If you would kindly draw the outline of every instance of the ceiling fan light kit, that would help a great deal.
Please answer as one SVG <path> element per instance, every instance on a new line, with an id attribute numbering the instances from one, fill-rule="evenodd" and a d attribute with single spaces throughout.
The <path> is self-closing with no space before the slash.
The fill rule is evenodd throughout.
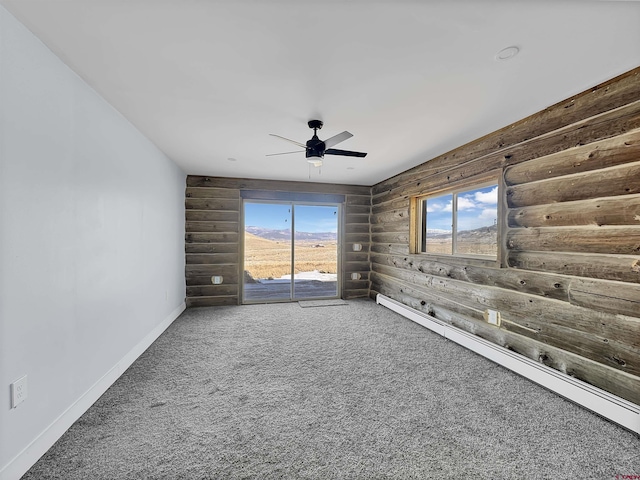
<path id="1" fill-rule="evenodd" d="M 324 154 L 333 155 L 349 156 L 358 157 L 365 157 L 368 153 L 335 149 L 331 148 L 335 145 L 352 137 L 353 135 L 346 131 L 324 140 L 320 140 L 316 133 L 324 126 L 322 120 L 309 120 L 308 127 L 314 130 L 313 137 L 304 144 L 275 134 L 270 135 L 289 142 L 304 148 L 305 156 L 309 164 L 319 168 L 323 163 Z M 284 152 L 277 154 L 271 154 L 267 156 L 270 156 L 287 154 L 299 152 Z"/>

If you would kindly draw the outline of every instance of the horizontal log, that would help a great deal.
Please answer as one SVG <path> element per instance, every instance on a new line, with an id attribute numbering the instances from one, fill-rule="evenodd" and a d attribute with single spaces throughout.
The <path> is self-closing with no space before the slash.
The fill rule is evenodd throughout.
<path id="1" fill-rule="evenodd" d="M 417 195 L 431 195 L 440 194 L 452 189 L 459 191 L 475 188 L 479 183 L 486 184 L 492 182 L 497 183 L 502 175 L 501 167 L 507 164 L 503 155 L 495 155 L 484 157 L 480 161 L 474 160 L 458 165 L 452 169 L 431 175 L 423 175 L 416 178 L 413 182 L 400 186 L 396 190 L 382 193 L 371 198 L 374 205 L 386 204 L 396 198 L 410 198 Z"/>
<path id="2" fill-rule="evenodd" d="M 371 240 L 374 244 L 378 243 L 397 244 L 409 244 L 409 232 L 399 233 L 392 232 L 390 233 L 371 233 Z"/>
<path id="3" fill-rule="evenodd" d="M 211 265 L 232 264 L 237 266 L 239 263 L 239 257 L 238 253 L 207 253 L 205 254 L 186 254 L 186 264 L 194 265 L 198 264 Z"/>
<path id="4" fill-rule="evenodd" d="M 478 335 L 483 325 L 487 325 L 484 320 L 482 311 L 458 303 L 441 295 L 433 296 L 428 289 L 422 289 L 401 283 L 396 286 L 399 291 L 399 301 L 438 319 L 446 321 L 457 327 L 474 334 Z M 543 329 L 533 330 L 532 328 L 522 327 L 512 322 L 504 320 L 501 328 L 492 327 L 499 335 L 508 332 L 520 335 L 520 331 L 530 337 L 545 336 L 539 331 Z M 374 284 L 376 288 L 385 291 L 385 284 L 391 283 L 388 278 L 380 283 Z M 451 312 L 443 318 L 443 305 L 447 308 L 451 308 Z M 450 321 L 453 315 L 457 321 Z M 377 275 L 375 281 L 379 282 Z"/>
<path id="5" fill-rule="evenodd" d="M 236 243 L 185 243 L 185 253 L 190 254 L 205 253 L 233 253 L 238 254 L 239 249 L 239 245 Z"/>
<path id="6" fill-rule="evenodd" d="M 236 243 L 239 241 L 239 237 L 238 233 L 230 233 L 227 232 L 223 233 L 186 233 L 185 238 L 185 242 L 190 243 Z"/>
<path id="7" fill-rule="evenodd" d="M 363 279 L 361 280 L 348 280 L 343 282 L 343 291 L 346 292 L 357 290 L 367 290 L 369 286 L 369 279 Z"/>
<path id="8" fill-rule="evenodd" d="M 560 102 L 528 117 L 428 161 L 429 172 L 437 172 L 465 162 L 470 159 L 481 157 L 498 150 L 502 150 L 534 138 L 543 136 L 571 124 L 580 123 L 585 120 L 622 107 L 640 99 L 639 75 L 640 69 L 635 69 L 605 83 L 579 94 L 568 100 Z M 377 184 L 372 187 L 372 195 L 388 191 L 410 182 L 417 170 L 423 170 L 427 167 L 423 164 Z"/>
<path id="9" fill-rule="evenodd" d="M 219 275 L 223 276 L 223 284 L 239 284 L 239 265 L 219 265 L 217 266 L 212 266 L 213 273 L 202 273 L 192 272 L 186 269 L 185 272 L 187 286 L 205 286 L 212 285 L 212 281 L 211 277 L 214 275 Z"/>
<path id="10" fill-rule="evenodd" d="M 552 326 L 571 329 L 581 334 L 586 333 L 592 336 L 601 336 L 609 340 L 608 344 L 615 341 L 623 345 L 640 334 L 637 328 L 637 319 L 609 314 L 571 305 L 566 302 L 483 285 L 472 284 L 454 279 L 419 274 L 392 267 L 372 264 L 372 272 L 385 275 L 386 279 L 394 278 L 420 291 L 427 289 L 440 298 L 448 298 L 461 305 L 483 310 L 488 308 L 501 311 L 504 318 L 514 321 L 526 322 L 525 326 L 529 328 L 539 324 L 539 330 Z"/>
<path id="11" fill-rule="evenodd" d="M 210 199 L 204 198 L 187 198 L 185 201 L 185 209 L 208 210 L 218 210 L 240 212 L 240 199 L 224 199 L 216 198 Z"/>
<path id="12" fill-rule="evenodd" d="M 261 190 L 256 191 L 252 190 L 241 190 L 241 196 L 250 200 L 260 202 L 266 201 L 285 202 L 287 203 L 292 202 L 297 203 L 301 202 L 324 203 L 330 203 L 335 204 L 344 202 L 344 195 L 315 192 L 297 192 L 270 190 Z"/>
<path id="13" fill-rule="evenodd" d="M 357 252 L 349 251 L 344 252 L 344 260 L 348 262 L 369 262 L 369 251 L 361 251 Z"/>
<path id="14" fill-rule="evenodd" d="M 343 293 L 343 298 L 347 300 L 352 299 L 361 298 L 365 298 L 369 296 L 369 291 L 366 287 L 362 289 L 346 290 Z"/>
<path id="15" fill-rule="evenodd" d="M 526 335 L 533 330 L 532 337 L 542 342 L 606 365 L 636 376 L 640 376 L 640 356 L 638 352 L 638 348 L 626 342 L 611 340 L 607 337 L 602 335 L 596 335 L 576 330 L 565 326 L 549 324 L 539 319 L 526 320 L 514 318 L 508 320 L 502 319 L 502 328 L 517 333 Z"/>
<path id="16" fill-rule="evenodd" d="M 372 198 L 372 214 L 377 214 L 399 209 L 409 208 L 410 200 L 410 195 L 396 195 L 396 196 L 388 198 L 384 202 L 380 201 L 376 201 L 376 199 Z"/>
<path id="17" fill-rule="evenodd" d="M 409 210 L 408 205 L 406 208 L 396 209 L 375 214 L 371 216 L 371 224 L 383 224 L 388 222 L 405 221 L 409 221 Z"/>
<path id="18" fill-rule="evenodd" d="M 351 194 L 347 194 L 346 200 L 345 202 L 348 209 L 352 206 L 365 206 L 370 207 L 371 203 L 371 196 L 369 191 L 367 194 L 357 195 Z"/>
<path id="19" fill-rule="evenodd" d="M 472 320 L 483 321 L 483 310 L 458 303 L 447 297 L 439 296 L 436 292 L 425 289 L 421 289 L 401 281 L 394 277 L 375 271 L 371 272 L 371 290 L 378 293 L 388 296 L 409 306 L 419 310 L 429 315 L 434 315 L 434 310 L 436 306 L 445 307 L 456 313 Z"/>
<path id="20" fill-rule="evenodd" d="M 211 276 L 207 275 L 186 275 L 186 286 L 205 286 L 212 285 Z M 239 285 L 238 280 L 239 278 L 237 272 L 235 273 L 224 274 L 224 284 L 232 284 Z"/>
<path id="21" fill-rule="evenodd" d="M 438 320 L 447 323 L 538 362 L 635 403 L 640 405 L 640 378 L 575 354 L 513 332 L 491 326 L 484 322 L 449 310 L 439 305 L 429 304 L 419 299 L 403 293 L 399 293 L 398 289 L 381 287 L 385 292 L 376 292 L 372 290 L 372 298 L 375 299 L 375 293 L 382 293 L 415 309 L 434 316 Z"/>
<path id="22" fill-rule="evenodd" d="M 197 232 L 201 233 L 218 232 L 230 232 L 237 233 L 239 230 L 239 226 L 238 222 L 230 222 L 208 221 L 186 221 L 185 228 L 186 232 Z"/>
<path id="23" fill-rule="evenodd" d="M 227 222 L 240 222 L 240 215 L 238 211 L 228 211 L 206 210 L 191 210 L 187 209 L 185 212 L 185 217 L 186 221 L 204 221 Z"/>
<path id="24" fill-rule="evenodd" d="M 375 213 L 375 206 L 395 199 L 427 194 L 467 183 L 471 180 L 488 172 L 566 150 L 577 145 L 582 145 L 619 135 L 621 131 L 627 131 L 640 128 L 640 100 L 621 108 L 576 124 L 573 124 L 545 136 L 534 138 L 518 145 L 461 163 L 441 172 L 434 173 L 416 172 L 417 177 L 411 182 L 403 184 L 392 190 L 383 192 L 372 197 Z"/>
<path id="25" fill-rule="evenodd" d="M 196 286 L 187 286 L 186 290 L 187 298 L 201 297 L 205 296 L 208 297 L 231 296 L 238 296 L 238 285 L 236 284 L 230 285 L 222 284 L 220 285 Z"/>
<path id="26" fill-rule="evenodd" d="M 405 257 L 409 257 L 422 259 L 427 262 L 431 262 L 442 263 L 450 265 L 456 265 L 461 267 L 470 266 L 475 266 L 493 268 L 497 268 L 499 264 L 494 260 L 481 258 L 467 257 L 459 257 L 451 255 L 446 255 L 426 254 L 422 253 L 416 254 L 410 254 L 407 247 L 400 250 L 388 251 L 385 248 L 379 249 L 374 248 L 380 244 L 374 244 L 371 248 L 371 253 L 393 255 Z M 385 247 L 384 243 L 381 247 Z"/>
<path id="27" fill-rule="evenodd" d="M 509 208 L 589 199 L 601 197 L 607 197 L 640 193 L 640 161 L 635 163 L 612 167 L 592 172 L 577 174 L 508 187 L 505 191 Z"/>
<path id="28" fill-rule="evenodd" d="M 516 228 L 508 229 L 506 243 L 508 249 L 513 250 L 536 251 L 567 252 L 594 253 L 621 255 L 636 255 L 640 253 L 640 226 L 627 227 L 615 226 L 604 226 L 600 227 L 550 227 Z"/>
<path id="29" fill-rule="evenodd" d="M 199 176 L 189 175 L 187 178 L 187 187 L 207 187 L 226 188 L 242 190 L 256 190 L 307 193 L 348 194 L 367 196 L 370 195 L 370 187 L 366 186 L 320 183 L 285 181 L 235 178 Z"/>
<path id="30" fill-rule="evenodd" d="M 570 253 L 563 253 L 510 250 L 508 254 L 508 265 L 513 268 L 589 278 L 627 282 L 640 283 L 640 256 L 627 256 L 605 255 Z"/>
<path id="31" fill-rule="evenodd" d="M 350 245 L 354 243 L 358 243 L 363 245 L 371 242 L 371 237 L 369 233 L 360 233 L 356 232 L 352 233 L 348 232 L 344 232 L 344 241 L 348 248 L 350 248 L 349 244 Z"/>
<path id="32" fill-rule="evenodd" d="M 347 206 L 345 209 L 347 215 L 353 214 L 358 215 L 370 215 L 371 209 L 371 207 L 367 205 L 354 205 L 350 206 Z"/>
<path id="33" fill-rule="evenodd" d="M 351 235 L 356 234 L 364 234 L 368 236 L 370 228 L 369 223 L 363 223 L 359 224 L 347 224 L 344 226 L 345 234 Z"/>
<path id="34" fill-rule="evenodd" d="M 206 285 L 211 283 L 211 276 L 218 275 L 229 276 L 226 272 L 237 274 L 239 267 L 238 265 L 228 264 L 215 265 L 201 264 L 186 264 L 185 267 L 186 277 L 209 277 L 209 280 L 204 283 Z M 224 283 L 230 283 L 229 279 L 225 278 Z"/>
<path id="35" fill-rule="evenodd" d="M 371 229 L 372 234 L 375 233 L 408 233 L 410 229 L 410 224 L 408 219 L 401 219 L 400 221 L 372 224 Z"/>
<path id="36" fill-rule="evenodd" d="M 357 252 L 353 250 L 353 244 L 349 243 L 345 243 L 344 247 L 342 251 L 344 256 L 345 255 L 355 254 L 360 255 L 368 255 L 368 254 L 370 250 L 370 244 L 368 243 L 361 243 L 361 250 Z"/>
<path id="37" fill-rule="evenodd" d="M 370 271 L 365 271 L 367 272 L 357 272 L 361 274 L 361 278 L 357 280 L 351 280 L 351 278 L 352 272 L 342 272 L 342 276 L 343 284 L 347 284 L 345 283 L 350 281 L 357 282 L 368 282 L 370 279 Z"/>
<path id="38" fill-rule="evenodd" d="M 508 167 L 505 171 L 504 176 L 507 185 L 521 184 L 577 173 L 595 170 L 622 164 L 636 162 L 640 157 L 640 130 L 637 129 L 615 137 L 576 147 Z"/>
<path id="39" fill-rule="evenodd" d="M 409 254 L 409 244 L 390 244 L 392 243 L 385 244 L 375 243 L 371 245 L 371 252 L 386 254 L 405 255 Z"/>
<path id="40" fill-rule="evenodd" d="M 428 290 L 432 290 L 439 296 L 436 304 L 447 298 L 453 303 L 474 308 L 491 308 L 500 311 L 503 319 L 501 328 L 542 341 L 554 346 L 635 375 L 640 374 L 640 351 L 634 344 L 633 338 L 638 336 L 636 319 L 597 312 L 558 301 L 541 298 L 536 298 L 503 290 L 466 284 L 455 280 L 436 278 L 426 278 L 411 274 L 394 272 L 390 267 L 374 266 L 373 283 L 380 283 L 380 273 L 385 275 L 384 281 L 393 282 L 392 278 L 399 278 L 405 292 L 417 292 L 423 295 Z"/>
<path id="41" fill-rule="evenodd" d="M 239 305 L 239 297 L 236 295 L 232 296 L 227 296 L 205 297 L 195 297 L 186 299 L 186 304 L 188 308 L 201 307 L 209 307 L 222 306 Z"/>
<path id="42" fill-rule="evenodd" d="M 238 189 L 226 188 L 204 187 L 187 187 L 186 189 L 185 196 L 188 198 L 219 198 L 234 199 L 238 200 L 240 197 L 240 192 Z"/>
<path id="43" fill-rule="evenodd" d="M 635 341 L 636 347 L 640 350 L 640 285 L 618 282 L 579 278 L 575 278 L 571 280 L 569 287 L 569 299 L 572 304 L 599 311 L 630 316 L 638 318 Z"/>
<path id="44" fill-rule="evenodd" d="M 371 263 L 376 264 L 390 266 L 424 274 L 463 281 L 478 285 L 485 285 L 503 288 L 524 293 L 565 301 L 569 301 L 568 288 L 570 279 L 565 276 L 550 274 L 492 267 L 455 264 L 450 262 L 436 261 L 420 255 L 399 256 L 374 254 L 371 257 Z"/>
<path id="45" fill-rule="evenodd" d="M 508 214 L 508 227 L 535 227 L 592 225 L 596 226 L 613 225 L 640 225 L 640 194 L 556 203 L 509 209 Z"/>
<path id="46" fill-rule="evenodd" d="M 370 266 L 369 262 L 344 262 L 343 271 L 347 274 L 352 273 L 368 273 L 370 270 Z"/>
<path id="47" fill-rule="evenodd" d="M 350 224 L 369 224 L 369 215 L 368 213 L 364 214 L 350 214 L 348 213 L 345 217 L 345 222 L 347 225 Z"/>

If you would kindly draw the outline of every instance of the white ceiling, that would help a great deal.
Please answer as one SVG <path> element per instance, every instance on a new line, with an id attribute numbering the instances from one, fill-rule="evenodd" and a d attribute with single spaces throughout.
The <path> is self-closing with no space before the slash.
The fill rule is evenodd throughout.
<path id="1" fill-rule="evenodd" d="M 0 0 L 20 21 L 189 174 L 372 185 L 640 65 L 640 3 L 632 1 L 477 1 L 241 0 Z M 266 154 L 296 150 L 295 146 L 268 135 L 274 133 L 302 142 L 312 137 L 306 121 L 316 118 L 325 122 L 321 140 L 348 129 L 355 136 L 334 148 L 369 152 L 365 159 L 326 155 L 322 170 L 310 168 L 303 153 L 273 157 Z M 508 46 L 519 46 L 519 55 L 505 62 L 494 59 L 498 52 Z"/>

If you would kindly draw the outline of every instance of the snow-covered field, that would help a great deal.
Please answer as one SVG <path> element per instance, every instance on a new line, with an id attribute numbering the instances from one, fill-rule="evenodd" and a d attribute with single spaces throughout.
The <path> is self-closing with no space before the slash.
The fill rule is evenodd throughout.
<path id="1" fill-rule="evenodd" d="M 337 274 L 321 273 L 316 270 L 314 271 L 306 272 L 302 272 L 295 274 L 295 280 L 313 280 L 325 282 L 337 282 Z M 282 277 L 272 280 L 262 279 L 258 280 L 263 284 L 272 283 L 283 283 L 291 281 L 291 275 L 284 275 Z"/>

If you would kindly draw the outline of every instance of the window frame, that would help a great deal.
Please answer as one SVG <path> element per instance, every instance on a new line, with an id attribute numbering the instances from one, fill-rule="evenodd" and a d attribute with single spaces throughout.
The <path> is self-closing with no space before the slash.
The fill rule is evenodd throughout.
<path id="1" fill-rule="evenodd" d="M 410 253 L 448 260 L 454 259 L 468 259 L 482 264 L 502 266 L 504 263 L 503 259 L 504 251 L 502 244 L 502 234 L 504 227 L 504 213 L 503 199 L 504 185 L 500 170 L 493 170 L 484 174 L 448 185 L 437 188 L 412 196 L 410 200 Z M 494 185 L 497 186 L 497 246 L 496 256 L 460 253 L 456 253 L 457 241 L 457 197 L 461 193 Z M 431 198 L 435 198 L 452 194 L 452 253 L 433 253 L 422 251 L 423 239 L 426 217 L 425 201 Z"/>

